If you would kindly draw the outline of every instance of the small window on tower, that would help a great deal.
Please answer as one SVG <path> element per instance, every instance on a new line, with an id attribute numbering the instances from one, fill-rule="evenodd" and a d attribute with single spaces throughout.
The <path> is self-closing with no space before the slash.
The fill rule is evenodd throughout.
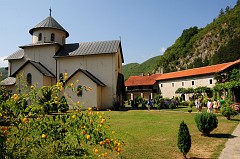
<path id="1" fill-rule="evenodd" d="M 38 41 L 42 41 L 42 33 L 39 33 L 38 40 Z"/>
<path id="2" fill-rule="evenodd" d="M 55 41 L 55 34 L 53 32 L 51 35 L 51 41 Z"/>

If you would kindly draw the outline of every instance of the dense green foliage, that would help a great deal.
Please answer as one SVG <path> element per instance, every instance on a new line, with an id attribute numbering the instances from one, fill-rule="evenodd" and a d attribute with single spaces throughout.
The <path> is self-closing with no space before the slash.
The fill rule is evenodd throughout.
<path id="1" fill-rule="evenodd" d="M 4 67 L 0 68 L 0 74 L 1 72 L 0 80 L 1 80 L 5 79 L 8 75 L 8 71 L 4 68 L 2 68 Z"/>
<path id="2" fill-rule="evenodd" d="M 205 113 L 200 113 L 195 116 L 195 120 L 197 127 L 200 132 L 202 132 L 203 135 L 208 136 L 212 130 L 215 130 L 213 129 L 217 128 L 218 124 L 218 120 L 215 114 L 211 113 L 209 113 L 203 112 Z"/>
<path id="3" fill-rule="evenodd" d="M 234 116 L 238 114 L 238 112 L 228 105 L 224 104 L 223 106 L 222 104 L 221 110 L 221 114 L 227 118 L 229 121 L 233 115 Z"/>
<path id="4" fill-rule="evenodd" d="M 213 21 L 204 28 L 199 28 L 195 26 L 188 29 L 183 30 L 182 35 L 177 39 L 173 45 L 168 48 L 163 55 L 152 58 L 141 64 L 136 64 L 126 65 L 123 68 L 123 73 L 126 79 L 132 75 L 138 75 L 143 72 L 145 73 L 150 72 L 154 72 L 159 66 L 162 67 L 164 72 L 171 72 L 175 71 L 182 70 L 216 64 L 232 61 L 236 60 L 240 58 L 240 5 L 238 4 L 233 8 L 227 7 L 221 10 L 217 18 L 213 19 Z"/>
<path id="5" fill-rule="evenodd" d="M 185 121 L 182 121 L 179 128 L 178 137 L 178 142 L 177 144 L 179 149 L 182 153 L 184 157 L 185 159 L 186 157 L 186 155 L 189 151 L 191 147 L 191 136 L 189 132 L 188 127 L 184 122 Z"/>

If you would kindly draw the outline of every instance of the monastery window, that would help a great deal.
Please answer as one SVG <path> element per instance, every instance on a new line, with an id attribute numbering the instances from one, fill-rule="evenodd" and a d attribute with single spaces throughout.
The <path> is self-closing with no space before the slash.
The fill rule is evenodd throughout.
<path id="1" fill-rule="evenodd" d="M 83 90 L 81 85 L 78 85 L 77 90 L 77 96 L 82 96 L 83 94 Z"/>
<path id="2" fill-rule="evenodd" d="M 182 86 L 184 86 L 184 82 L 182 82 Z"/>
<path id="3" fill-rule="evenodd" d="M 213 80 L 211 79 L 209 79 L 209 84 L 213 84 Z"/>
<path id="4" fill-rule="evenodd" d="M 42 33 L 39 33 L 38 37 L 38 41 L 42 41 Z"/>
<path id="5" fill-rule="evenodd" d="M 51 41 L 55 41 L 55 34 L 53 32 L 51 35 Z"/>
<path id="6" fill-rule="evenodd" d="M 59 81 L 62 82 L 63 82 L 63 73 L 60 73 L 59 76 Z"/>
<path id="7" fill-rule="evenodd" d="M 27 76 L 27 82 L 28 86 L 31 86 L 32 84 L 32 77 L 31 73 L 28 73 Z"/>
<path id="8" fill-rule="evenodd" d="M 172 83 L 172 87 L 174 87 L 174 83 Z"/>
<path id="9" fill-rule="evenodd" d="M 161 87 L 163 87 L 163 84 L 161 84 Z"/>
<path id="10" fill-rule="evenodd" d="M 192 81 L 192 85 L 195 85 L 195 83 L 196 82 Z"/>

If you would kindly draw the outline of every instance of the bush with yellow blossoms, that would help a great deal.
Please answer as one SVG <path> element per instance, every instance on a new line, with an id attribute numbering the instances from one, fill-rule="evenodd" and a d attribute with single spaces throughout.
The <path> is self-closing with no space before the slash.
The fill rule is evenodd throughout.
<path id="1" fill-rule="evenodd" d="M 74 91 L 74 84 L 67 86 L 60 82 L 59 81 L 56 85 L 39 89 L 35 86 L 26 87 L 24 93 L 23 88 L 19 94 L 13 94 L 3 102 L 0 111 L 0 158 L 99 158 L 106 157 L 111 154 L 111 158 L 120 158 L 121 156 L 123 142 L 119 139 L 115 138 L 115 134 L 109 131 L 108 119 L 105 114 L 95 111 L 91 108 L 85 110 L 81 110 L 81 103 L 79 102 L 75 103 L 74 109 L 66 113 L 60 113 L 48 115 L 44 108 L 47 104 L 49 106 L 54 104 L 58 105 L 65 102 L 66 105 L 67 100 L 58 96 L 58 93 L 65 89 L 70 88 Z M 51 92 L 51 98 L 47 101 L 39 102 L 39 99 L 43 99 L 43 90 L 47 93 Z M 68 74 L 64 74 L 65 79 Z M 86 89 L 91 90 L 87 86 Z"/>

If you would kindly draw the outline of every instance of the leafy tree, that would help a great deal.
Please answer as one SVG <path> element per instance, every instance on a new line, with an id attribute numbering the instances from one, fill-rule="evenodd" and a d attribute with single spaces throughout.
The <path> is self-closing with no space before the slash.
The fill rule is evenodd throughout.
<path id="1" fill-rule="evenodd" d="M 184 158 L 186 158 L 186 156 L 189 151 L 191 147 L 191 135 L 190 135 L 187 125 L 183 122 L 185 121 L 182 121 L 179 128 L 178 137 L 178 144 L 177 142 L 178 147 L 182 154 L 183 154 Z"/>

